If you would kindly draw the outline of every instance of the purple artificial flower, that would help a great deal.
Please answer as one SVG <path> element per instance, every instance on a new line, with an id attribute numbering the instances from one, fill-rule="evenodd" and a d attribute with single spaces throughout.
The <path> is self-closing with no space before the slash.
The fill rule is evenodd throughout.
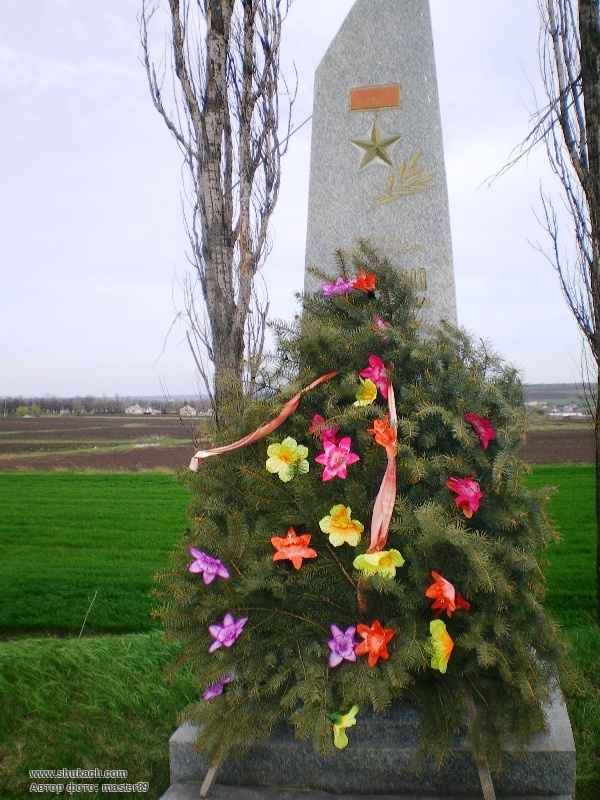
<path id="1" fill-rule="evenodd" d="M 354 290 L 356 279 L 352 279 L 348 281 L 342 276 L 338 276 L 332 284 L 322 284 L 322 292 L 324 297 L 332 297 L 338 295 L 347 294 Z"/>
<path id="2" fill-rule="evenodd" d="M 356 662 L 356 655 L 355 650 L 357 643 L 354 638 L 356 630 L 356 626 L 349 626 L 344 633 L 337 625 L 333 624 L 330 627 L 333 638 L 328 641 L 328 645 L 330 649 L 328 661 L 328 666 L 331 668 L 338 666 L 344 659 L 352 662 Z"/>
<path id="3" fill-rule="evenodd" d="M 195 560 L 188 567 L 189 572 L 194 573 L 202 573 L 203 581 L 205 585 L 210 584 L 216 576 L 227 579 L 229 576 L 229 572 L 223 564 L 220 559 L 212 557 L 190 545 L 189 550 L 192 556 Z"/>
<path id="4" fill-rule="evenodd" d="M 233 645 L 242 632 L 243 627 L 248 618 L 243 617 L 236 621 L 230 613 L 226 613 L 224 617 L 222 625 L 215 623 L 209 625 L 208 630 L 214 641 L 209 648 L 209 652 L 213 652 L 222 646 L 229 648 Z"/>
<path id="5" fill-rule="evenodd" d="M 207 701 L 222 694 L 226 685 L 232 682 L 232 676 L 226 675 L 221 679 L 208 687 L 203 693 L 203 699 Z"/>

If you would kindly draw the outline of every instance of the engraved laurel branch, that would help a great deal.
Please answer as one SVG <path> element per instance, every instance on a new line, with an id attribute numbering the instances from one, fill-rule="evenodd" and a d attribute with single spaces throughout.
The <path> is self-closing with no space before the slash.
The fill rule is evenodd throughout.
<path id="1" fill-rule="evenodd" d="M 418 149 L 408 162 L 404 160 L 399 166 L 397 170 L 392 170 L 388 178 L 386 192 L 373 198 L 369 211 L 381 205 L 393 202 L 404 196 L 410 195 L 430 188 L 431 183 L 436 176 L 435 171 L 424 175 L 424 167 L 417 166 L 422 154 L 422 149 Z"/>

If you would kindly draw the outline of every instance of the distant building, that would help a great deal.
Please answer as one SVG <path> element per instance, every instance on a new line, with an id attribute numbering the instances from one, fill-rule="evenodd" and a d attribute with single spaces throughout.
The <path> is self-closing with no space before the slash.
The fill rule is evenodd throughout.
<path id="1" fill-rule="evenodd" d="M 195 408 L 192 407 L 188 404 L 187 404 L 181 408 L 178 414 L 183 417 L 192 416 L 196 416 L 197 412 Z"/>
<path id="2" fill-rule="evenodd" d="M 140 405 L 136 403 L 136 404 L 129 406 L 125 409 L 125 414 L 134 415 L 144 415 L 144 409 Z"/>
<path id="3" fill-rule="evenodd" d="M 156 409 L 152 407 L 147 407 L 144 411 L 143 413 L 147 415 L 161 415 L 162 412 L 158 409 Z"/>

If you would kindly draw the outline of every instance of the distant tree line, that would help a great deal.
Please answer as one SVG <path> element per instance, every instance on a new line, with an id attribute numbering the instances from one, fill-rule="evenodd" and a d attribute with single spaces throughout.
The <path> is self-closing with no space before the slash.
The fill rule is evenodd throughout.
<path id="1" fill-rule="evenodd" d="M 180 398 L 174 399 L 151 399 L 142 396 L 112 397 L 104 396 L 100 397 L 91 395 L 68 398 L 46 395 L 42 397 L 6 397 L 0 398 L 0 415 L 5 416 L 15 415 L 22 416 L 28 415 L 32 416 L 70 414 L 78 415 L 91 414 L 124 414 L 128 407 L 137 404 L 145 410 L 151 408 L 163 414 L 178 414 L 183 405 L 189 405 L 200 414 L 210 408 L 210 401 L 199 399 L 189 400 Z"/>

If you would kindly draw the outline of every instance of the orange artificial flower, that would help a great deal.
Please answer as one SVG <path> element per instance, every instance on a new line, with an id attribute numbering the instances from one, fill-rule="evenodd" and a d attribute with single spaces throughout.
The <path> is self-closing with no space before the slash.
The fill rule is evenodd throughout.
<path id="1" fill-rule="evenodd" d="M 373 292 L 376 285 L 376 277 L 375 273 L 366 273 L 362 268 L 359 272 L 359 277 L 356 278 L 353 285 L 354 289 L 358 289 L 367 292 Z"/>
<path id="2" fill-rule="evenodd" d="M 290 528 L 285 538 L 277 537 L 272 537 L 271 542 L 276 551 L 273 557 L 273 561 L 290 559 L 295 569 L 300 569 L 304 558 L 313 558 L 317 557 L 317 552 L 308 546 L 311 538 L 311 534 L 307 534 L 298 536 L 295 532 L 293 528 Z"/>
<path id="3" fill-rule="evenodd" d="M 389 656 L 386 645 L 395 634 L 396 631 L 392 629 L 383 629 L 379 621 L 374 620 L 371 627 L 361 624 L 357 624 L 357 634 L 365 640 L 356 647 L 355 653 L 359 655 L 368 654 L 368 663 L 370 667 L 374 667 L 380 657 L 387 660 Z"/>
<path id="4" fill-rule="evenodd" d="M 448 581 L 436 572 L 432 570 L 431 574 L 434 579 L 435 583 L 428 587 L 425 593 L 427 597 L 435 600 L 431 607 L 433 609 L 437 609 L 435 616 L 438 617 L 445 610 L 449 619 L 453 612 L 459 608 L 469 609 L 471 604 L 464 600 L 459 593 L 456 593 L 453 584 Z"/>
<path id="5" fill-rule="evenodd" d="M 385 414 L 383 419 L 376 418 L 373 422 L 373 428 L 367 429 L 367 433 L 373 433 L 376 443 L 384 447 L 389 455 L 395 455 L 396 449 L 396 443 L 397 437 L 395 429 L 389 425 L 389 415 Z"/>

